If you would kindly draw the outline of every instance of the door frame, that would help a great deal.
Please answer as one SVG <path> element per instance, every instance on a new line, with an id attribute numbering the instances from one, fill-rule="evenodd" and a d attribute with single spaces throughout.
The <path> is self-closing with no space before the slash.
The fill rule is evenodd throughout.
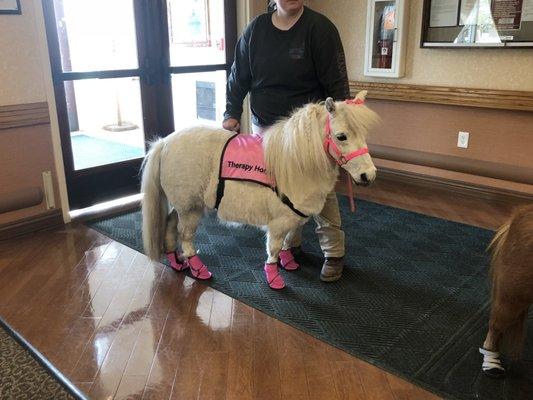
<path id="1" fill-rule="evenodd" d="M 75 171 L 71 143 L 69 118 L 66 99 L 65 81 L 88 79 L 103 79 L 133 77 L 139 77 L 146 151 L 149 142 L 157 137 L 164 137 L 173 132 L 174 126 L 171 78 L 172 74 L 225 70 L 228 76 L 232 65 L 237 37 L 237 9 L 236 0 L 224 0 L 226 63 L 213 65 L 197 65 L 171 68 L 170 63 L 167 6 L 166 0 L 133 0 L 138 58 L 138 68 L 132 69 L 78 72 L 63 72 L 55 11 L 53 0 L 42 0 L 43 10 L 55 98 L 69 203 L 71 209 L 87 207 L 96 203 L 140 192 L 140 170 L 143 158 L 138 158 Z"/>

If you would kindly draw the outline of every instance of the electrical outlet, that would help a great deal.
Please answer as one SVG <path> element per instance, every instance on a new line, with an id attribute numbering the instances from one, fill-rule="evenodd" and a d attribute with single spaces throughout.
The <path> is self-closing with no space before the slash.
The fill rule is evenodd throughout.
<path id="1" fill-rule="evenodd" d="M 458 136 L 457 147 L 462 148 L 468 148 L 469 140 L 469 132 L 459 132 Z"/>

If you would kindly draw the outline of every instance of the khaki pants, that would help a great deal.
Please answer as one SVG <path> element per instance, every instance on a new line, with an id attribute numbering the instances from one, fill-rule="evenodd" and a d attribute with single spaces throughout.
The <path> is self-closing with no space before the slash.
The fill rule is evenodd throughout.
<path id="1" fill-rule="evenodd" d="M 341 228 L 341 220 L 337 197 L 335 192 L 331 192 L 327 197 L 324 207 L 321 213 L 313 218 L 317 225 L 315 232 L 318 236 L 320 245 L 325 257 L 343 257 L 345 252 L 345 235 Z M 294 233 L 287 238 L 286 243 L 286 247 L 297 247 L 301 245 L 302 239 L 302 231 L 303 227 L 299 227 Z"/>
<path id="2" fill-rule="evenodd" d="M 317 226 L 315 231 L 318 236 L 320 245 L 325 257 L 343 257 L 345 253 L 345 235 L 341 228 L 341 219 L 338 201 L 335 191 L 328 194 L 324 207 L 321 213 L 314 217 Z M 302 231 L 303 227 L 299 227 L 296 231 L 290 234 L 287 238 L 285 242 L 284 248 L 300 246 L 302 241 Z M 253 124 L 253 134 L 262 134 L 265 128 L 259 127 Z"/>

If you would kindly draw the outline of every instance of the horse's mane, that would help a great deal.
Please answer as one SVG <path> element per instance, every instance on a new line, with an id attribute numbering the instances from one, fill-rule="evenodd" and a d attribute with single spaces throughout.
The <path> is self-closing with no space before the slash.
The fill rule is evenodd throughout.
<path id="1" fill-rule="evenodd" d="M 270 175 L 274 178 L 279 189 L 284 192 L 302 189 L 311 182 L 319 185 L 325 181 L 329 181 L 332 175 L 337 173 L 337 169 L 324 150 L 323 144 L 325 133 L 327 110 L 323 104 L 308 104 L 294 112 L 290 117 L 281 120 L 266 131 L 264 138 L 265 156 L 266 167 Z M 358 134 L 365 135 L 378 118 L 375 113 L 363 105 L 349 105 L 342 102 L 336 102 L 336 118 L 343 119 L 350 129 Z"/>
<path id="2" fill-rule="evenodd" d="M 281 191 L 286 193 L 288 188 L 296 189 L 303 183 L 301 178 L 318 177 L 333 168 L 323 149 L 322 141 L 324 126 L 320 121 L 325 121 L 326 109 L 316 104 L 309 104 L 293 113 L 290 118 L 284 118 L 267 130 L 264 137 L 265 157 L 266 166 L 269 173 L 275 180 L 278 187 Z"/>

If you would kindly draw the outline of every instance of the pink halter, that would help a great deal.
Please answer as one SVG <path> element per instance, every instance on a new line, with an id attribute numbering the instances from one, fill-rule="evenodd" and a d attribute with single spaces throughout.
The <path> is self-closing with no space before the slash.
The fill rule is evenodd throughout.
<path id="1" fill-rule="evenodd" d="M 323 146 L 327 154 L 340 166 L 345 164 L 352 159 L 370 152 L 367 147 L 361 148 L 346 155 L 344 155 L 333 140 L 331 132 L 331 122 L 329 114 L 328 114 L 326 122 L 326 135 Z M 351 212 L 355 212 L 355 203 L 353 197 L 353 189 L 351 176 L 347 172 L 347 186 Z M 356 98 L 357 99 L 349 99 L 345 101 L 346 104 L 353 105 L 360 105 L 364 104 L 364 100 Z"/>
<path id="2" fill-rule="evenodd" d="M 327 154 L 329 154 L 336 163 L 341 166 L 345 164 L 352 159 L 360 156 L 369 153 L 368 147 L 361 148 L 345 155 L 342 152 L 334 141 L 332 137 L 331 130 L 331 122 L 329 114 L 328 114 L 326 122 L 326 134 L 323 146 Z M 360 105 L 364 104 L 364 101 L 360 99 L 349 99 L 344 102 L 350 105 Z"/>

